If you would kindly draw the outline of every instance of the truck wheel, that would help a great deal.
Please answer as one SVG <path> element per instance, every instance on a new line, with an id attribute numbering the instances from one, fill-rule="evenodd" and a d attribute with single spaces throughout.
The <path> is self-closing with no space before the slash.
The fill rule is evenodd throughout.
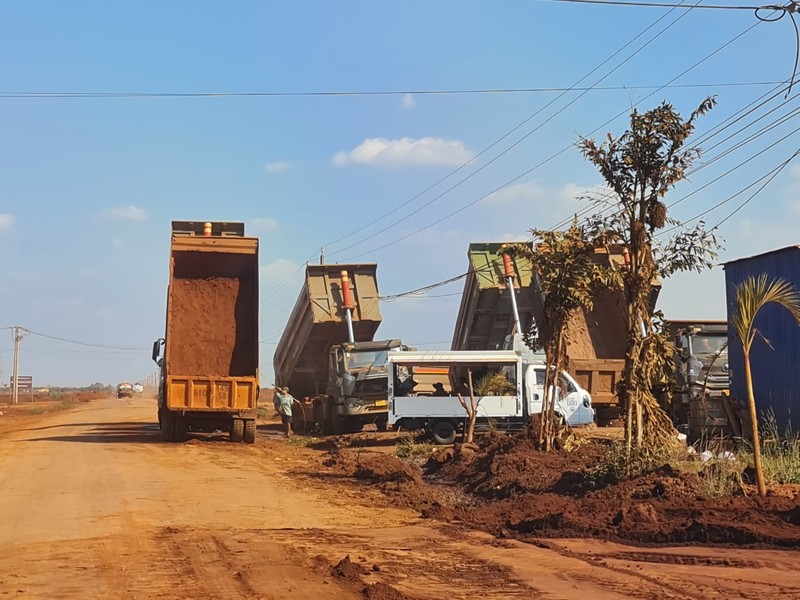
<path id="1" fill-rule="evenodd" d="M 243 439 L 244 443 L 251 444 L 255 443 L 256 439 L 256 419 L 247 419 L 243 421 L 244 425 L 243 434 Z"/>
<path id="2" fill-rule="evenodd" d="M 377 422 L 376 423 L 376 427 L 378 432 L 386 432 L 388 429 L 388 421 L 379 421 Z"/>
<path id="3" fill-rule="evenodd" d="M 446 421 L 438 421 L 433 427 L 431 432 L 434 440 L 437 444 L 446 445 L 452 444 L 456 438 L 456 429 L 452 422 Z"/>
<path id="4" fill-rule="evenodd" d="M 363 423 L 358 420 L 353 420 L 349 421 L 344 421 L 344 428 L 347 433 L 360 433 L 363 429 Z"/>
<path id="5" fill-rule="evenodd" d="M 245 421 L 242 419 L 234 418 L 232 420 L 230 432 L 230 441 L 237 443 L 242 442 L 244 438 L 245 425 Z"/>
<path id="6" fill-rule="evenodd" d="M 188 438 L 188 420 L 184 417 L 173 417 L 174 427 L 174 441 L 181 442 L 185 442 Z"/>
<path id="7" fill-rule="evenodd" d="M 164 413 L 161 418 L 162 428 L 161 427 L 162 435 L 162 440 L 166 442 L 171 442 L 175 441 L 174 430 L 174 418 L 171 414 Z"/>

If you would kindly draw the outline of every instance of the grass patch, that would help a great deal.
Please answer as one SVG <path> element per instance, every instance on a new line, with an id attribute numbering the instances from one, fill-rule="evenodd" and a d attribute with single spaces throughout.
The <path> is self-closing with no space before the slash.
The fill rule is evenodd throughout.
<path id="1" fill-rule="evenodd" d="M 317 440 L 314 437 L 310 436 L 294 434 L 289 437 L 285 439 L 285 443 L 291 446 L 295 447 L 304 448 L 309 446 Z"/>
<path id="2" fill-rule="evenodd" d="M 603 460 L 598 466 L 593 477 L 600 479 L 619 481 L 636 478 L 652 471 L 662 466 L 673 462 L 674 456 L 670 448 L 636 448 L 629 451 L 623 443 L 615 442 L 610 445 Z"/>
<path id="3" fill-rule="evenodd" d="M 404 436 L 396 445 L 394 454 L 400 458 L 415 458 L 431 454 L 434 448 L 433 444 L 426 442 L 419 442 L 412 436 Z"/>

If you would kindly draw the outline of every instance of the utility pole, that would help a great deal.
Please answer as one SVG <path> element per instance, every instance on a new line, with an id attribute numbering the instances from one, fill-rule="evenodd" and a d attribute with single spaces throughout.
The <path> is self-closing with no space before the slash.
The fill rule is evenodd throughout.
<path id="1" fill-rule="evenodd" d="M 18 404 L 18 374 L 19 352 L 19 344 L 22 339 L 19 326 L 14 326 L 12 333 L 14 338 L 13 366 L 12 369 L 12 404 Z"/>

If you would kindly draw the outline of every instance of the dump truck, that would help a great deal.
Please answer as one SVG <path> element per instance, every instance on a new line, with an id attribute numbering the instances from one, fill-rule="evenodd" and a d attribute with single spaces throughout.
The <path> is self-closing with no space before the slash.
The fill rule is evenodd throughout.
<path id="1" fill-rule="evenodd" d="M 728 339 L 728 326 L 726 321 L 694 320 L 670 320 L 665 322 L 666 332 L 675 345 L 675 371 L 671 406 L 667 407 L 676 425 L 687 434 L 691 442 L 721 435 L 741 435 L 739 407 L 734 405 L 730 397 L 730 378 L 727 349 Z"/>
<path id="2" fill-rule="evenodd" d="M 526 245 L 532 251 L 543 251 L 531 242 L 471 243 L 467 253 L 469 264 L 451 348 L 455 350 L 485 350 L 510 349 L 515 332 L 528 332 L 533 322 L 542 333 L 548 329 L 544 316 L 544 299 L 538 287 L 529 258 L 523 254 L 509 255 L 503 252 L 507 246 Z M 622 376 L 626 347 L 625 304 L 620 292 L 602 292 L 596 296 L 592 311 L 577 311 L 568 328 L 568 354 L 570 359 L 567 369 L 582 389 L 587 390 L 600 420 L 608 421 L 618 415 L 617 385 Z M 594 260 L 605 265 L 624 268 L 626 255 L 620 244 L 595 249 Z M 654 306 L 658 289 L 656 285 L 651 300 Z"/>
<path id="3" fill-rule="evenodd" d="M 134 393 L 134 388 L 130 383 L 126 382 L 122 382 L 117 385 L 117 397 L 119 398 L 128 397 L 132 397 Z"/>
<path id="4" fill-rule="evenodd" d="M 165 335 L 153 343 L 153 359 L 160 368 L 160 382 L 158 392 L 158 419 L 164 441 L 184 441 L 189 432 L 226 431 L 233 442 L 255 443 L 257 400 L 259 394 L 258 291 L 258 238 L 244 236 L 244 223 L 172 221 Z"/>
<path id="5" fill-rule="evenodd" d="M 405 347 L 399 339 L 373 341 L 375 334 L 381 322 L 375 264 L 307 265 L 304 284 L 276 349 L 273 360 L 276 386 L 286 387 L 298 401 L 293 410 L 293 420 L 297 429 L 307 429 L 317 426 L 327 435 L 360 431 L 366 423 L 374 423 L 380 431 L 387 426 L 388 386 L 386 367 L 388 353 Z"/>

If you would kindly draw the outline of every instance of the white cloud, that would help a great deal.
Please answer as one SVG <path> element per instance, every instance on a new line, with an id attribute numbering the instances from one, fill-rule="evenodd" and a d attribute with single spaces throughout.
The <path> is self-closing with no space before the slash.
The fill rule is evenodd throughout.
<path id="1" fill-rule="evenodd" d="M 298 270 L 298 265 L 292 261 L 287 259 L 278 259 L 260 267 L 260 282 L 263 293 L 269 290 L 270 285 L 279 285 L 283 284 L 291 277 L 299 278 L 302 274 L 302 270 Z"/>
<path id="2" fill-rule="evenodd" d="M 267 217 L 261 218 L 254 218 L 249 220 L 248 224 L 251 229 L 262 232 L 266 232 L 275 230 L 277 226 L 277 220 Z"/>
<path id="3" fill-rule="evenodd" d="M 282 173 L 292 168 L 294 166 L 290 163 L 285 161 L 276 161 L 268 163 L 264 166 L 265 171 L 272 174 Z"/>
<path id="4" fill-rule="evenodd" d="M 0 213 L 0 234 L 10 232 L 13 230 L 15 222 L 15 216 L 9 213 Z"/>
<path id="5" fill-rule="evenodd" d="M 388 168 L 398 168 L 408 166 L 437 166 L 441 165 L 452 166 L 461 165 L 474 157 L 474 153 L 465 148 L 463 141 L 427 137 L 419 139 L 406 137 L 396 140 L 389 140 L 385 138 L 369 138 L 363 141 L 359 146 L 348 152 L 338 152 L 332 159 L 333 164 L 341 167 L 353 164 L 360 164 Z"/>
<path id="6" fill-rule="evenodd" d="M 486 203 L 491 204 L 505 204 L 540 200 L 547 197 L 548 191 L 535 181 L 513 184 L 492 194 L 486 198 Z"/>
<path id="7" fill-rule="evenodd" d="M 416 103 L 415 99 L 413 95 L 406 93 L 402 98 L 402 107 L 410 110 L 416 108 Z"/>
<path id="8" fill-rule="evenodd" d="M 100 218 L 117 220 L 138 221 L 136 222 L 144 221 L 146 217 L 145 211 L 135 206 L 130 205 L 128 206 L 108 208 L 99 214 Z"/>

